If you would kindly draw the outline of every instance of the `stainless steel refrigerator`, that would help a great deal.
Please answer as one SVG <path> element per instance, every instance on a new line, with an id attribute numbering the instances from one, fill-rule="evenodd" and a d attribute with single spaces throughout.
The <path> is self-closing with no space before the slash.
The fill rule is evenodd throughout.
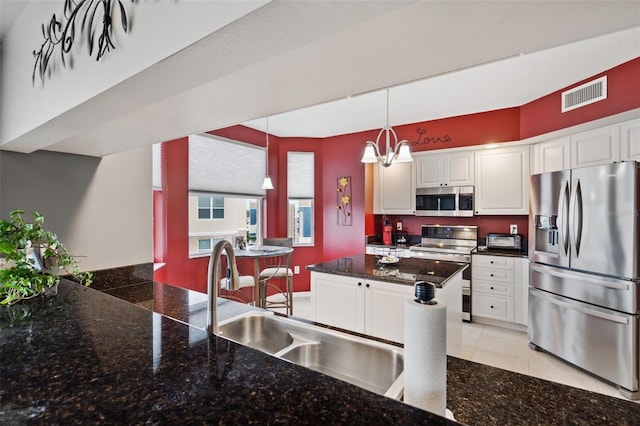
<path id="1" fill-rule="evenodd" d="M 637 162 L 622 162 L 532 175 L 529 224 L 529 246 L 530 272 L 528 337 L 532 348 L 545 350 L 616 385 L 622 394 L 631 399 L 640 399 L 639 378 L 640 365 L 639 354 L 639 249 L 638 245 L 640 176 Z"/>

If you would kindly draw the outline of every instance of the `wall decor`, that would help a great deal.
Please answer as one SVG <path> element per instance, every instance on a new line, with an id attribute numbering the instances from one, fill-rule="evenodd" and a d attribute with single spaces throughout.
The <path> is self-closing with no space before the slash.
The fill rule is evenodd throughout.
<path id="1" fill-rule="evenodd" d="M 427 131 L 426 128 L 417 128 L 416 131 L 418 135 L 418 139 L 409 143 L 413 146 L 418 145 L 425 145 L 431 143 L 445 143 L 453 141 L 453 138 L 446 134 L 444 136 L 440 136 L 432 137 L 426 136 Z"/>
<path id="2" fill-rule="evenodd" d="M 352 192 L 351 177 L 349 176 L 337 178 L 337 224 L 340 226 L 352 226 L 352 209 L 351 196 Z"/>
<path id="3" fill-rule="evenodd" d="M 114 19 L 118 18 L 125 33 L 130 30 L 130 21 L 127 15 L 127 11 L 122 0 L 64 0 L 63 16 L 59 18 L 54 13 L 48 24 L 42 24 L 41 29 L 44 40 L 38 51 L 33 51 L 35 62 L 32 74 L 32 83 L 35 83 L 36 73 L 44 83 L 45 76 L 51 74 L 50 60 L 54 52 L 59 48 L 62 64 L 66 67 L 68 62 L 72 64 L 72 56 L 70 52 L 76 40 L 76 30 L 79 29 L 79 39 L 86 38 L 89 56 L 92 56 L 97 37 L 96 61 L 98 61 L 109 51 L 116 48 L 112 38 Z M 130 0 L 133 5 L 139 0 Z"/>

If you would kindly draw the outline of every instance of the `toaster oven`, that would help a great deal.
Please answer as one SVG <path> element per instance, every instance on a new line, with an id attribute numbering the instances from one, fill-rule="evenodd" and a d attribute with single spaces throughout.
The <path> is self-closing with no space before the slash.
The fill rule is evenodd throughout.
<path id="1" fill-rule="evenodd" d="M 521 240 L 521 236 L 517 234 L 508 234 L 492 233 L 488 233 L 486 237 L 486 245 L 488 249 L 500 249 L 517 250 L 521 250 L 522 243 Z"/>

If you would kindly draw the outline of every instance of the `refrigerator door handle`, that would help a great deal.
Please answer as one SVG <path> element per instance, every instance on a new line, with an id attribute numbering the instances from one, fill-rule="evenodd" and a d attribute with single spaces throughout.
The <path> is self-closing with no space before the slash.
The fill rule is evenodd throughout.
<path id="1" fill-rule="evenodd" d="M 620 290 L 629 290 L 630 285 L 633 285 L 633 282 L 627 282 L 619 280 L 602 278 L 597 276 L 588 276 L 582 273 L 579 278 L 581 282 L 589 285 L 593 285 L 609 289 Z M 539 264 L 532 263 L 530 266 L 530 271 L 549 275 L 554 277 L 571 279 L 575 279 L 577 276 L 569 272 L 565 272 L 556 268 L 553 269 Z"/>
<path id="2" fill-rule="evenodd" d="M 564 258 L 568 255 L 569 245 L 569 238 L 568 221 L 569 213 L 568 209 L 569 187 L 569 183 L 566 179 L 561 182 L 562 187 L 560 193 L 558 203 L 558 215 L 557 220 L 558 234 L 558 239 L 562 249 L 563 250 L 561 254 Z"/>
<path id="3" fill-rule="evenodd" d="M 578 214 L 577 224 L 577 228 L 575 240 L 576 257 L 579 257 L 579 253 L 580 251 L 582 238 L 583 228 L 583 217 L 584 213 L 583 208 L 583 200 L 582 196 L 581 183 L 579 179 L 576 189 L 576 198 Z"/>
<path id="4" fill-rule="evenodd" d="M 575 257 L 578 258 L 580 253 L 579 254 L 582 234 L 583 211 L 582 206 L 582 197 L 580 181 L 579 179 L 574 179 L 572 185 L 569 213 L 571 223 L 569 227 L 571 241 L 573 242 L 573 246 Z"/>
<path id="5" fill-rule="evenodd" d="M 626 316 L 611 314 L 594 310 L 572 303 L 566 302 L 550 295 L 545 294 L 537 289 L 536 291 L 536 296 L 546 300 L 548 302 L 556 305 L 562 307 L 574 310 L 582 313 L 588 315 L 600 318 L 606 320 L 622 324 L 628 324 L 630 320 Z"/>

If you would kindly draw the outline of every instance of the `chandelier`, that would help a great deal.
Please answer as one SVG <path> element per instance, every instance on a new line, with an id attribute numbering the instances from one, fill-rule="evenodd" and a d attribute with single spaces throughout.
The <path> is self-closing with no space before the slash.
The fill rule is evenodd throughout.
<path id="1" fill-rule="evenodd" d="M 375 142 L 371 141 L 367 141 L 364 153 L 361 162 L 366 163 L 375 163 L 379 161 L 383 167 L 388 167 L 395 163 L 407 163 L 413 161 L 407 140 L 403 140 L 398 142 L 398 138 L 395 132 L 389 125 L 389 88 L 386 91 L 386 126 L 380 130 Z M 386 150 L 384 155 L 381 155 L 380 148 L 380 140 L 383 134 L 385 135 L 385 145 Z M 393 136 L 394 143 L 392 150 L 391 136 Z"/>

